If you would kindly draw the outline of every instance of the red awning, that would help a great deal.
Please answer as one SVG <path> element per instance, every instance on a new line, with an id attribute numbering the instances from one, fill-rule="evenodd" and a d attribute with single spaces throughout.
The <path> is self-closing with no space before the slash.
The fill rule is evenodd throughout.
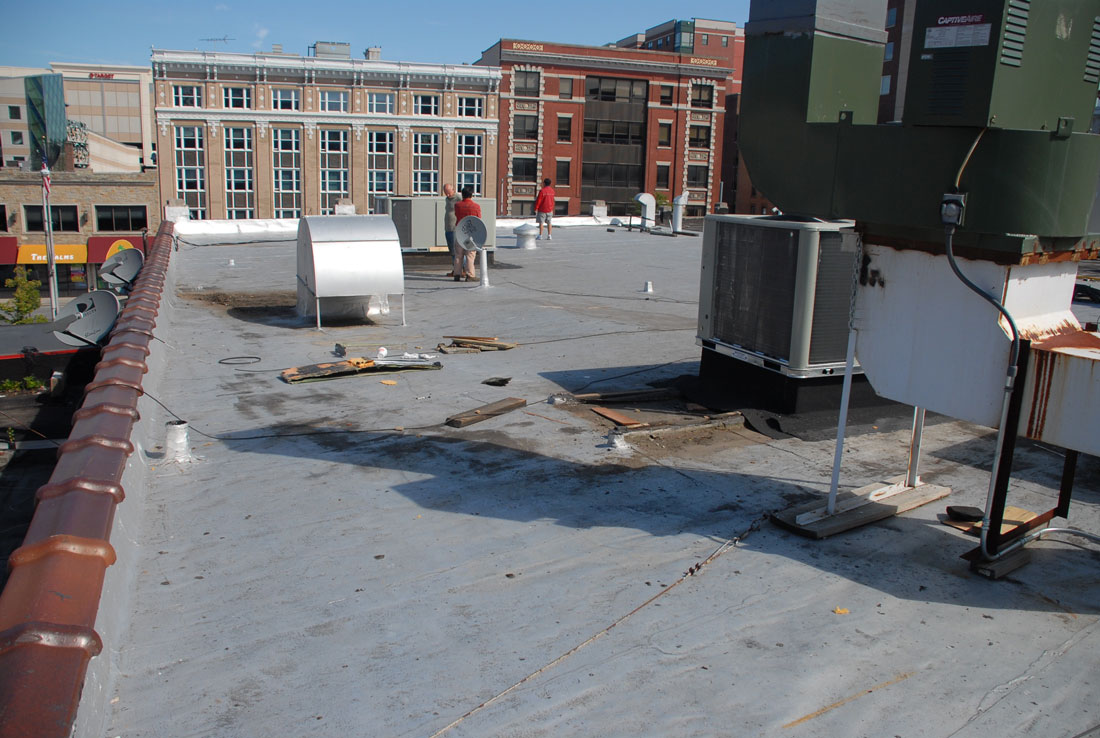
<path id="1" fill-rule="evenodd" d="M 134 236 L 89 236 L 87 242 L 89 263 L 100 264 L 119 251 L 129 248 L 135 248 L 141 251 L 143 247 L 142 238 L 139 234 Z"/>
<path id="2" fill-rule="evenodd" d="M 0 264 L 5 265 L 16 264 L 19 250 L 18 238 L 14 236 L 0 236 Z"/>

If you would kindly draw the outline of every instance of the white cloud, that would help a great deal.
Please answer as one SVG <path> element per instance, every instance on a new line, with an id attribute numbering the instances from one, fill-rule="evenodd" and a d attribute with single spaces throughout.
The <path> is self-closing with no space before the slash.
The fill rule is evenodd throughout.
<path id="1" fill-rule="evenodd" d="M 214 10 L 220 12 L 226 12 L 232 9 L 230 6 L 224 3 L 219 3 L 214 6 Z"/>
<path id="2" fill-rule="evenodd" d="M 256 37 L 252 44 L 253 48 L 260 49 L 264 40 L 270 32 L 268 28 L 259 26 L 257 23 L 254 26 L 256 33 Z"/>

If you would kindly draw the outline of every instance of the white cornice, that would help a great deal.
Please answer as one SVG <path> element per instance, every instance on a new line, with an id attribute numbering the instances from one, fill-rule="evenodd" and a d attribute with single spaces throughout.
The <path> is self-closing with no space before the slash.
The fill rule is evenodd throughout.
<path id="1" fill-rule="evenodd" d="M 655 61 L 570 54 L 563 54 L 552 52 L 532 52 L 507 49 L 501 51 L 501 60 L 519 63 L 564 66 L 637 71 L 650 73 L 673 74 L 684 76 L 694 76 L 701 75 L 718 79 L 724 79 L 733 73 L 734 69 L 718 66 L 706 66 Z"/>

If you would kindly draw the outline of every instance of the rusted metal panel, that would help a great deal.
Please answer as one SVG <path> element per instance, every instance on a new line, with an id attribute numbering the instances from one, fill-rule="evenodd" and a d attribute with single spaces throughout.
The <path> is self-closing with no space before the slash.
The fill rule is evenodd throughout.
<path id="1" fill-rule="evenodd" d="M 1024 405 L 1022 409 L 1019 431 L 1021 435 L 1073 450 L 1096 455 L 1100 453 L 1100 375 L 1100 333 L 1078 332 L 1051 337 L 1032 346 L 1032 367 L 1026 380 Z"/>
<path id="2" fill-rule="evenodd" d="M 22 546 L 10 557 L 11 574 L 0 598 L 0 737 L 66 738 L 72 729 L 89 660 L 101 651 L 101 642 L 94 629 L 106 568 L 115 562 L 115 552 L 109 541 L 116 506 L 125 498 L 120 481 L 133 447 L 129 436 L 138 417 L 137 404 L 143 392 L 142 383 L 171 251 L 173 224 L 163 223 L 135 286 L 131 303 L 124 309 L 78 413 L 69 439 L 59 448 L 59 458 L 48 483 L 39 489 L 37 509 Z"/>

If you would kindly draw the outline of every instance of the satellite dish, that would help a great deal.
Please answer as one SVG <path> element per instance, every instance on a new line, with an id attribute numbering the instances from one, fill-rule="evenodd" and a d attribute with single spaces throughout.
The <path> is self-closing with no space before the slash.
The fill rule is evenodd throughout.
<path id="1" fill-rule="evenodd" d="M 119 315 L 120 303 L 115 294 L 107 290 L 98 290 L 76 297 L 61 309 L 56 320 L 47 327 L 56 338 L 65 344 L 79 347 L 91 345 L 96 346 L 110 331 Z"/>
<path id="2" fill-rule="evenodd" d="M 487 228 L 483 220 L 476 216 L 467 216 L 457 223 L 455 233 L 455 243 L 468 250 L 482 251 L 488 237 Z"/>
<path id="3" fill-rule="evenodd" d="M 109 284 L 116 288 L 131 287 L 143 265 L 144 257 L 138 249 L 128 248 L 119 251 L 104 261 L 99 270 L 100 277 Z"/>

